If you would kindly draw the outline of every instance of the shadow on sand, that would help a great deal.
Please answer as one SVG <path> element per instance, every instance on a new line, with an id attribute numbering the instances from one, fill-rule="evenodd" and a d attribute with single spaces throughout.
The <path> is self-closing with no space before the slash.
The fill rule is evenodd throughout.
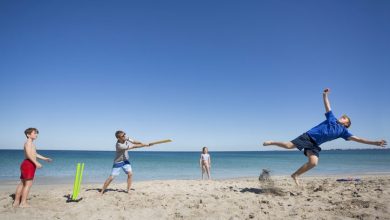
<path id="1" fill-rule="evenodd" d="M 270 194 L 278 196 L 282 196 L 286 195 L 286 191 L 285 193 L 282 189 L 274 187 L 268 187 L 266 188 L 261 189 L 257 188 L 244 188 L 239 191 L 242 193 L 246 193 L 248 192 L 256 194 Z"/>
<path id="2" fill-rule="evenodd" d="M 113 189 L 110 188 L 106 189 L 104 193 L 111 192 L 117 192 L 124 193 L 128 193 L 127 190 L 119 189 Z M 87 189 L 84 191 L 96 191 L 100 193 L 101 192 L 101 188 L 90 188 L 92 189 Z M 135 189 L 131 189 L 131 191 L 135 191 Z"/>
<path id="3" fill-rule="evenodd" d="M 11 197 L 14 202 L 15 198 L 15 193 L 11 194 L 8 196 Z"/>

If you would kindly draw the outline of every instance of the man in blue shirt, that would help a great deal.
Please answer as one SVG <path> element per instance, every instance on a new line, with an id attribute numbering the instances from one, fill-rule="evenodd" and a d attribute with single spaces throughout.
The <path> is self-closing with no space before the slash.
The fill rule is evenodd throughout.
<path id="1" fill-rule="evenodd" d="M 365 144 L 374 145 L 384 147 L 387 143 L 385 140 L 373 141 L 368 140 L 352 135 L 348 130 L 351 124 L 351 121 L 349 117 L 345 115 L 342 116 L 338 119 L 336 119 L 332 112 L 330 107 L 330 103 L 328 97 L 329 89 L 325 89 L 323 93 L 323 97 L 324 105 L 326 110 L 325 117 L 326 115 L 326 120 L 290 142 L 267 141 L 262 144 L 265 146 L 273 145 L 288 149 L 292 149 L 296 148 L 300 150 L 304 150 L 304 154 L 308 157 L 308 162 L 303 165 L 295 172 L 291 176 L 294 180 L 297 185 L 299 185 L 298 177 L 314 167 L 318 164 L 319 157 L 319 153 L 322 149 L 318 146 L 321 144 L 341 137 L 346 140 L 350 140 Z"/>

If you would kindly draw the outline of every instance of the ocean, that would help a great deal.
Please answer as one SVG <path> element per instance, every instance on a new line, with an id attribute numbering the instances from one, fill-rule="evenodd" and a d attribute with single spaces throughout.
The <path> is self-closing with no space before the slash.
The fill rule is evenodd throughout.
<path id="1" fill-rule="evenodd" d="M 271 170 L 271 175 L 280 176 L 289 175 L 308 160 L 301 151 L 267 151 L 245 152 L 210 152 L 212 162 L 211 173 L 213 179 L 223 179 L 243 177 L 257 177 L 263 168 Z M 43 168 L 36 171 L 36 181 L 42 180 L 68 182 L 72 182 L 76 171 L 76 163 L 81 162 L 86 163 L 82 182 L 95 183 L 102 183 L 110 174 L 115 152 L 111 151 L 78 151 L 42 150 L 37 152 L 54 160 L 50 163 L 41 161 Z M 130 151 L 129 153 L 134 175 L 133 181 L 180 179 L 201 179 L 201 172 L 199 166 L 200 152 L 160 152 Z M 304 176 L 329 175 L 354 176 L 369 174 L 390 174 L 390 149 L 368 149 L 366 150 L 326 150 L 321 152 L 318 166 L 308 172 Z M 18 181 L 20 174 L 20 164 L 24 157 L 23 150 L 0 150 L 0 181 Z M 127 177 L 122 172 L 117 178 L 124 181 Z"/>

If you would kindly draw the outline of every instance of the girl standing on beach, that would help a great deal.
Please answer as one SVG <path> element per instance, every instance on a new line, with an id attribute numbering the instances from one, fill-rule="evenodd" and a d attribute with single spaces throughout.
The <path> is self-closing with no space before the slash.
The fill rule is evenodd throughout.
<path id="1" fill-rule="evenodd" d="M 208 154 L 208 149 L 207 147 L 203 147 L 201 156 L 200 157 L 199 164 L 201 168 L 202 172 L 202 181 L 203 179 L 204 173 L 207 172 L 208 178 L 209 179 L 211 179 L 210 174 L 211 163 L 211 159 L 209 153 Z"/>

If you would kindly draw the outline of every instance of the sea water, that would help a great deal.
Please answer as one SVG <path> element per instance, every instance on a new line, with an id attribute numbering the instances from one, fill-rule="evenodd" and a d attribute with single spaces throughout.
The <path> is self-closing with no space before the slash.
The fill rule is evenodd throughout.
<path id="1" fill-rule="evenodd" d="M 271 175 L 280 176 L 289 175 L 302 165 L 308 161 L 301 151 L 292 151 L 220 152 L 209 152 L 211 157 L 211 172 L 212 178 L 219 179 L 246 177 L 257 177 L 263 168 L 271 170 Z M 52 158 L 54 162 L 48 163 L 41 161 L 43 167 L 36 172 L 36 179 L 57 180 L 72 182 L 75 175 L 76 167 L 78 162 L 86 163 L 82 182 L 103 182 L 110 174 L 115 154 L 113 151 L 73 151 L 51 150 L 39 150 L 39 154 Z M 134 181 L 180 179 L 201 179 L 201 171 L 199 164 L 200 152 L 163 152 L 129 151 L 130 160 L 134 175 Z M 370 149 L 368 150 L 329 150 L 321 151 L 318 166 L 309 171 L 305 176 L 326 175 L 356 176 L 368 174 L 390 174 L 390 149 Z M 0 150 L 0 180 L 17 181 L 20 175 L 20 164 L 24 158 L 23 150 Z M 118 178 L 124 180 L 127 176 L 122 172 Z"/>

